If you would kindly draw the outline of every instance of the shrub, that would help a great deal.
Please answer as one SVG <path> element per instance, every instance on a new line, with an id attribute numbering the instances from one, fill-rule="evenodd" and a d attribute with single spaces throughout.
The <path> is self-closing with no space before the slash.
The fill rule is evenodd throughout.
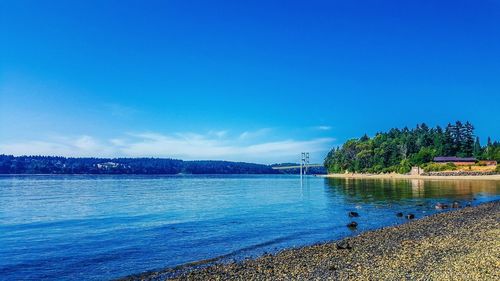
<path id="1" fill-rule="evenodd" d="M 445 164 L 447 165 L 447 166 L 451 168 L 456 168 L 456 165 L 454 163 L 450 162 Z"/>
<path id="2" fill-rule="evenodd" d="M 402 160 L 397 170 L 398 173 L 403 174 L 409 173 L 411 170 L 411 166 L 410 162 L 406 159 Z"/>
<path id="3" fill-rule="evenodd" d="M 394 165 L 383 169 L 382 172 L 383 173 L 389 173 L 396 172 L 398 170 L 398 166 L 396 165 Z"/>
<path id="4" fill-rule="evenodd" d="M 456 165 L 452 163 L 441 164 L 439 163 L 429 163 L 423 167 L 425 173 L 426 172 L 435 172 L 452 170 L 456 170 Z"/>
<path id="5" fill-rule="evenodd" d="M 369 172 L 374 173 L 379 173 L 383 172 L 384 168 L 382 165 L 378 164 L 374 165 L 370 170 L 369 168 Z"/>
<path id="6" fill-rule="evenodd" d="M 410 172 L 411 171 L 411 167 L 405 166 L 400 166 L 398 169 L 398 173 L 401 174 L 406 174 Z"/>

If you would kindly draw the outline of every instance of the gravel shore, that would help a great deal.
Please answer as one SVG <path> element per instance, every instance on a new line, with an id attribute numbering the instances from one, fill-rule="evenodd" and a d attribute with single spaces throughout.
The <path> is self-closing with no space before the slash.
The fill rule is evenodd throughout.
<path id="1" fill-rule="evenodd" d="M 236 263 L 216 264 L 203 268 L 185 272 L 172 280 L 500 280 L 500 201 L 475 206 L 431 216 L 401 225 L 363 233 L 358 236 L 330 243 L 285 250 L 273 255 L 266 255 L 256 259 Z M 125 278 L 129 280 L 164 280 L 172 270 L 154 272 Z"/>

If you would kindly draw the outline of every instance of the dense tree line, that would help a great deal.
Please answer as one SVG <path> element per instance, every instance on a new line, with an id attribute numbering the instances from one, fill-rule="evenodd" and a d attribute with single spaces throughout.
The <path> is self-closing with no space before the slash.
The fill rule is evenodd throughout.
<path id="1" fill-rule="evenodd" d="M 24 156 L 0 155 L 0 174 L 298 174 L 300 169 L 278 170 L 271 169 L 273 166 L 285 164 L 278 164 L 268 165 L 240 162 L 218 161 L 186 161 L 174 159 L 146 158 L 73 158 L 46 156 Z M 309 169 L 309 174 L 322 174 L 327 173 L 323 167 Z M 299 164 L 287 163 L 286 166 L 294 166 Z"/>
<path id="2" fill-rule="evenodd" d="M 340 147 L 336 147 L 329 152 L 324 163 L 329 173 L 356 172 L 365 172 L 374 173 L 393 172 L 406 173 L 410 171 L 411 167 L 431 162 L 434 157 L 441 156 L 474 157 L 481 159 L 495 160 L 500 161 L 500 143 L 492 142 L 489 137 L 486 146 L 481 146 L 479 138 L 474 135 L 474 126 L 469 122 L 463 123 L 458 121 L 453 124 L 448 124 L 444 130 L 439 126 L 430 129 L 425 123 L 417 125 L 414 129 L 405 128 L 401 129 L 394 128 L 386 132 L 377 133 L 372 139 L 366 135 L 358 139 L 350 139 Z"/>
<path id="3" fill-rule="evenodd" d="M 45 156 L 21 156 L 17 157 L 9 155 L 0 155 L 0 173 L 3 174 L 178 174 L 182 173 L 189 174 L 277 174 L 279 172 L 266 165 L 239 162 L 217 161 L 185 161 L 173 159 L 145 158 L 116 158 L 112 159 L 102 158 L 72 158 Z"/>

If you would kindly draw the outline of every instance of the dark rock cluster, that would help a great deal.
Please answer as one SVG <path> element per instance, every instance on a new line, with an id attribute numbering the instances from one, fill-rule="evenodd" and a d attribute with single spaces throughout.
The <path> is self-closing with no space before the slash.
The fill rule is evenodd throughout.
<path id="1" fill-rule="evenodd" d="M 348 216 L 351 217 L 359 217 L 359 213 L 352 211 L 348 213 Z"/>
<path id="2" fill-rule="evenodd" d="M 353 221 L 354 222 L 350 222 L 347 226 L 347 227 L 352 228 L 356 228 L 358 225 L 358 223 Z"/>

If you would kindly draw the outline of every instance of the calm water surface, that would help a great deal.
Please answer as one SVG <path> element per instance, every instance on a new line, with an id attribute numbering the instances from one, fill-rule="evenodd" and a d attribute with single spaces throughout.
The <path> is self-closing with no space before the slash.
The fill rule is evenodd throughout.
<path id="1" fill-rule="evenodd" d="M 435 202 L 472 201 L 473 205 L 488 201 L 500 199 L 500 182 L 488 181 L 359 180 L 306 178 L 301 186 L 298 176 L 0 176 L 0 280 L 106 280 L 137 273 L 225 255 L 232 259 L 240 259 L 289 247 L 305 245 L 340 238 L 366 230 L 403 223 L 406 219 L 396 217 L 395 212 L 413 212 L 417 218 L 436 213 Z M 345 225 L 351 220 L 347 217 L 347 211 L 358 211 L 361 216 L 355 219 L 359 224 L 357 232 L 349 230 Z"/>

